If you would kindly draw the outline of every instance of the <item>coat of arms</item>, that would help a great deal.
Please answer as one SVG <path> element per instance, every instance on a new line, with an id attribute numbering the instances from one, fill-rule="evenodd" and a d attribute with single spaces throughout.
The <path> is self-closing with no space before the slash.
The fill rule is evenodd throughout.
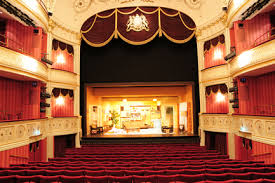
<path id="1" fill-rule="evenodd" d="M 127 23 L 127 27 L 126 31 L 129 32 L 131 30 L 138 31 L 136 32 L 141 31 L 144 29 L 145 31 L 149 31 L 148 22 L 146 18 L 142 13 L 141 15 L 135 14 L 137 15 L 129 16 L 129 19 Z"/>

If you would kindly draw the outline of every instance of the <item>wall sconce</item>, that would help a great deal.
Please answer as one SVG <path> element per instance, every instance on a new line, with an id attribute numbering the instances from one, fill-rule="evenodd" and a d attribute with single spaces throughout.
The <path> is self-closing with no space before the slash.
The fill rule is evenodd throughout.
<path id="1" fill-rule="evenodd" d="M 152 100 L 155 102 L 158 100 L 155 98 Z"/>
<path id="2" fill-rule="evenodd" d="M 123 102 L 127 102 L 127 99 L 123 99 Z"/>
<path id="3" fill-rule="evenodd" d="M 62 64 L 66 63 L 65 62 L 65 59 L 63 55 L 64 54 L 59 54 L 57 57 L 57 63 Z"/>
<path id="4" fill-rule="evenodd" d="M 65 102 L 64 97 L 60 96 L 56 99 L 56 104 L 59 105 L 64 105 Z"/>
<path id="5" fill-rule="evenodd" d="M 225 101 L 225 96 L 220 92 L 218 92 L 216 96 L 216 102 L 221 102 Z"/>
<path id="6" fill-rule="evenodd" d="M 214 52 L 214 58 L 212 59 L 217 60 L 224 58 L 223 57 L 222 51 L 218 48 L 219 49 L 216 48 Z"/>

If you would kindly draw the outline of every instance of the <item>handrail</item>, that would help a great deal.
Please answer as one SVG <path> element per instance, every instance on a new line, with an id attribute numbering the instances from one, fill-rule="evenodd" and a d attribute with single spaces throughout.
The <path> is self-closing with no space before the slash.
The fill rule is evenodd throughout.
<path id="1" fill-rule="evenodd" d="M 253 157 L 257 157 L 261 156 L 272 155 L 272 153 L 270 152 L 266 152 L 268 153 L 256 154 L 252 154 Z"/>
<path id="2" fill-rule="evenodd" d="M 28 160 L 30 159 L 27 157 L 14 155 L 10 155 L 10 157 L 15 158 L 23 159 Z"/>
<path id="3" fill-rule="evenodd" d="M 5 35 L 4 34 L 0 34 L 0 46 L 2 46 L 18 51 L 24 53 L 24 50 L 22 44 L 14 40 L 9 38 Z M 10 43 L 15 43 L 16 45 L 15 47 L 9 46 L 12 44 Z"/>
<path id="4" fill-rule="evenodd" d="M 272 32 L 275 31 L 275 28 L 272 28 L 257 38 L 254 42 L 253 48 L 254 47 L 259 46 L 259 45 L 271 40 L 272 40 L 275 38 L 275 34 L 273 35 L 272 36 Z"/>

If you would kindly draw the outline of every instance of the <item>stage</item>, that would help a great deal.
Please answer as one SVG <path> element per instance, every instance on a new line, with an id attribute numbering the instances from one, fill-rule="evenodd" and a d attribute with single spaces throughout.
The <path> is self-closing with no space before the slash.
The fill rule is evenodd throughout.
<path id="1" fill-rule="evenodd" d="M 131 135 L 127 134 L 123 135 L 124 134 L 108 135 L 100 134 L 83 136 L 81 142 L 83 144 L 102 144 L 100 143 L 106 144 L 127 143 L 131 144 L 136 143 L 142 144 L 143 143 L 147 144 L 150 143 L 199 143 L 199 136 L 190 133 L 185 132 L 181 133 L 177 133 L 157 134 L 147 134 Z"/>

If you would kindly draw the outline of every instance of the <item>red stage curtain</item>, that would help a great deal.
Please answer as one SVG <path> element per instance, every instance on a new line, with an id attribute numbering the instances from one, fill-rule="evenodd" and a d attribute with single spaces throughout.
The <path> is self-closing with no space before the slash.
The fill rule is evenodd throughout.
<path id="1" fill-rule="evenodd" d="M 183 43 L 189 40 L 193 37 L 196 28 L 195 24 L 191 18 L 181 12 L 165 8 L 153 7 L 133 7 L 129 8 L 122 8 L 109 10 L 95 15 L 89 18 L 83 25 L 81 29 L 82 37 L 86 42 L 92 46 L 96 47 L 100 47 L 106 45 L 114 36 L 116 39 L 118 35 L 122 39 L 130 44 L 137 45 L 145 44 L 152 40 L 155 36 L 164 34 L 168 39 L 176 43 Z M 148 23 L 148 27 L 145 31 L 144 29 L 140 31 L 127 30 L 127 26 L 129 18 L 129 16 L 135 16 L 137 15 L 142 16 L 143 14 L 146 18 Z"/>
<path id="2" fill-rule="evenodd" d="M 36 82 L 37 86 L 33 86 L 33 83 L 28 81 L 19 81 L 0 77 L 0 121 L 8 120 L 35 119 L 40 118 L 40 82 Z"/>
<path id="3" fill-rule="evenodd" d="M 206 87 L 206 94 L 205 92 L 206 98 L 206 113 L 227 113 L 229 112 L 228 97 L 227 88 L 225 84 L 221 84 L 223 85 L 215 85 Z"/>
<path id="4" fill-rule="evenodd" d="M 11 163 L 12 164 L 19 164 L 28 163 L 29 159 L 29 149 L 28 145 L 24 145 L 26 146 L 23 146 L 11 149 L 10 150 L 0 151 L 0 157 L 1 161 L 0 162 L 0 166 L 1 168 L 5 167 L 9 167 Z"/>
<path id="5" fill-rule="evenodd" d="M 65 71 L 74 72 L 74 63 L 73 48 L 72 46 L 56 40 L 54 38 L 53 42 L 52 51 L 52 59 L 53 63 L 52 68 L 57 69 L 63 70 Z M 61 59 L 65 62 L 63 63 L 58 63 L 58 60 Z"/>
<path id="6" fill-rule="evenodd" d="M 74 116 L 74 101 L 73 94 L 72 90 L 60 89 L 59 88 L 59 91 L 61 90 L 62 91 L 58 93 L 58 96 L 55 91 L 58 90 L 58 89 L 55 88 L 53 91 L 52 104 L 51 102 L 52 116 L 55 117 L 65 117 Z M 57 100 L 60 100 L 59 97 L 62 97 L 64 101 L 65 102 L 61 104 L 57 104 Z M 68 92 L 63 92 L 66 91 Z"/>
<path id="7" fill-rule="evenodd" d="M 204 68 L 207 68 L 219 65 L 224 64 L 226 63 L 224 59 L 225 55 L 225 46 L 224 35 L 220 35 L 213 39 L 205 42 L 204 45 Z"/>
<path id="8" fill-rule="evenodd" d="M 255 77 L 238 78 L 237 81 L 238 88 L 239 90 L 238 94 L 239 102 L 239 110 L 234 112 L 237 114 L 253 115 L 274 116 L 275 116 L 275 92 L 274 94 L 275 88 L 275 72 L 271 72 L 266 74 Z M 244 81 L 245 78 L 245 83 Z"/>
<path id="9" fill-rule="evenodd" d="M 234 22 L 234 30 L 236 47 L 236 51 L 237 55 L 246 50 L 250 49 L 267 40 L 269 38 L 266 36 L 270 36 L 270 34 L 264 34 L 271 30 L 270 16 L 269 13 L 264 13 L 256 16 L 250 20 L 240 21 Z M 243 28 L 238 26 L 238 24 L 242 23 L 243 24 Z"/>
<path id="10" fill-rule="evenodd" d="M 20 23 L 16 21 L 8 19 L 7 22 L 6 26 L 7 46 L 9 48 L 17 51 L 31 56 L 40 61 L 41 59 L 42 39 L 42 28 L 37 28 L 39 31 L 38 35 L 33 33 L 34 28 L 30 26 L 25 26 Z"/>

